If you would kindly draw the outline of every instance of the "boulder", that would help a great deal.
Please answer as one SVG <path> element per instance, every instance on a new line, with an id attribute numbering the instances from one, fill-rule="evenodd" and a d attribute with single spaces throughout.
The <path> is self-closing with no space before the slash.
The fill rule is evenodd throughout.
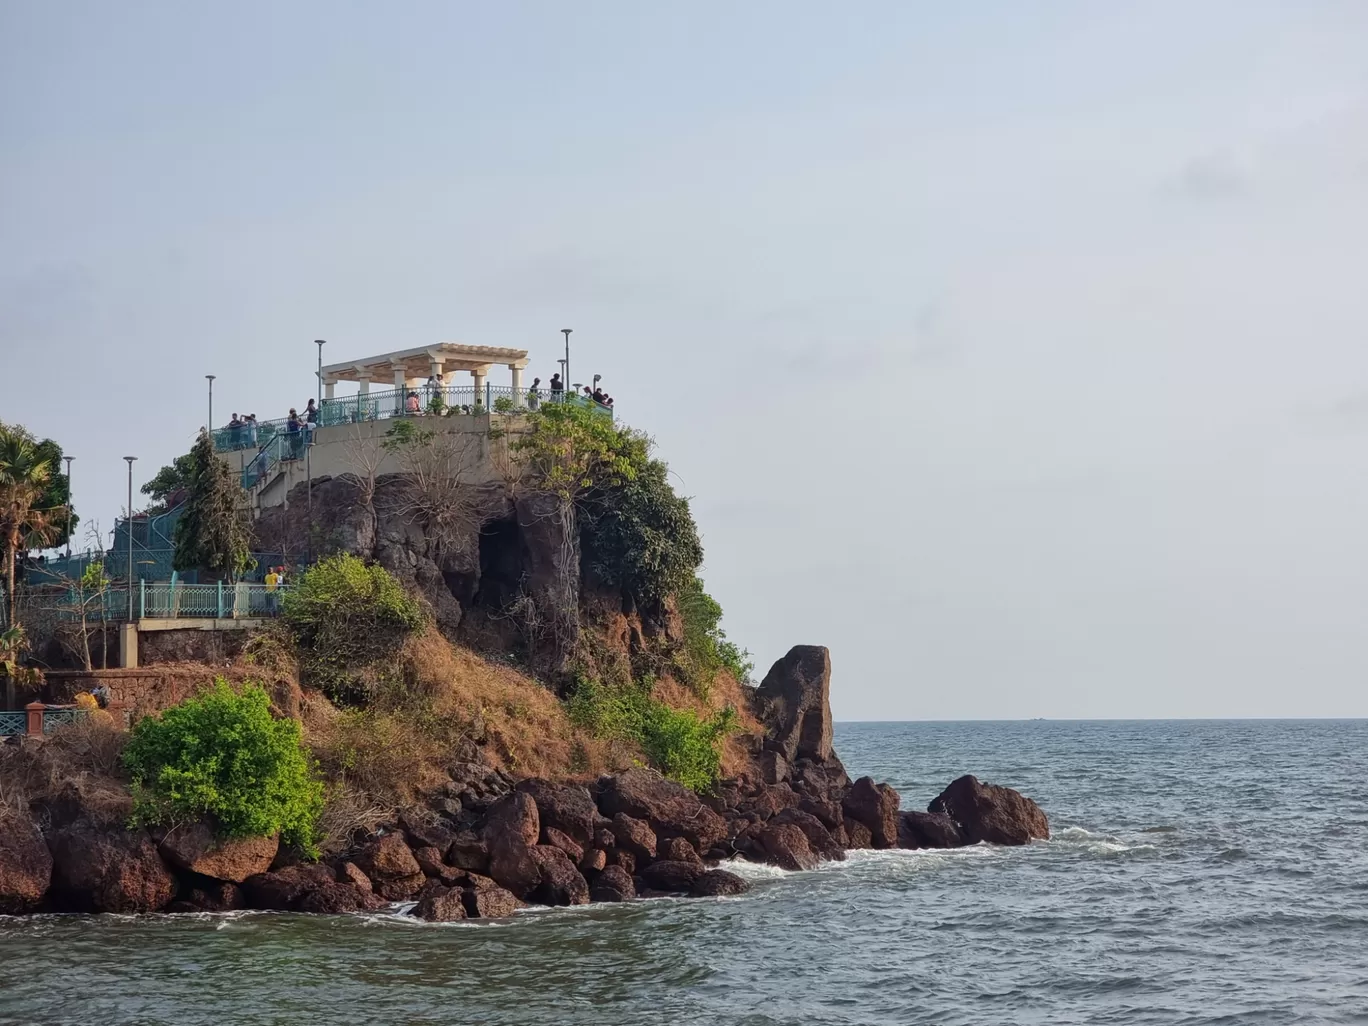
<path id="1" fill-rule="evenodd" d="M 746 851 L 748 857 L 792 871 L 809 870 L 816 866 L 818 859 L 802 830 L 794 823 L 768 823 L 754 829 L 751 845 Z"/>
<path id="2" fill-rule="evenodd" d="M 862 777 L 853 784 L 843 802 L 843 809 L 848 819 L 853 819 L 863 824 L 869 829 L 872 846 L 876 848 L 891 848 L 897 846 L 898 834 L 898 816 L 900 800 L 896 791 L 886 784 L 876 784 L 870 777 Z"/>
<path id="3" fill-rule="evenodd" d="M 965 775 L 952 782 L 927 808 L 930 813 L 947 815 L 959 825 L 969 843 L 985 842 L 1006 845 L 1024 845 L 1035 839 L 1048 839 L 1050 835 L 1048 818 L 1035 802 L 1011 788 L 983 783 L 971 775 Z"/>
<path id="4" fill-rule="evenodd" d="M 654 858 L 657 852 L 657 838 L 647 822 L 621 813 L 614 815 L 611 824 L 611 831 L 618 850 L 628 852 L 637 857 L 646 860 Z"/>
<path id="5" fill-rule="evenodd" d="M 463 891 L 458 889 L 449 889 L 439 887 L 424 896 L 414 908 L 413 915 L 428 922 L 450 922 L 467 918 Z"/>
<path id="6" fill-rule="evenodd" d="M 372 883 L 362 870 L 352 862 L 345 862 L 337 867 L 337 881 L 346 884 L 350 884 L 367 893 L 372 892 L 373 888 Z"/>
<path id="7" fill-rule="evenodd" d="M 860 850 L 872 848 L 873 844 L 872 834 L 867 826 L 857 820 L 847 817 L 843 824 L 847 839 L 847 850 Z"/>
<path id="8" fill-rule="evenodd" d="M 739 876 L 728 871 L 716 869 L 705 872 L 694 881 L 689 892 L 692 896 L 701 897 L 734 896 L 750 891 L 750 884 Z"/>
<path id="9" fill-rule="evenodd" d="M 16 810 L 0 816 L 0 914 L 19 914 L 33 910 L 41 903 L 51 883 L 53 868 L 52 856 L 39 828 L 26 811 Z"/>
<path id="10" fill-rule="evenodd" d="M 607 865 L 607 852 L 600 848 L 592 848 L 585 852 L 579 861 L 578 866 L 582 873 L 589 874 L 603 870 Z"/>
<path id="11" fill-rule="evenodd" d="M 429 878 L 440 880 L 448 886 L 453 886 L 463 881 L 466 874 L 465 870 L 450 865 L 443 861 L 439 849 L 432 847 L 421 847 L 413 851 L 414 858 L 424 875 Z"/>
<path id="12" fill-rule="evenodd" d="M 300 912 L 319 914 L 339 914 L 374 910 L 384 906 L 384 902 L 368 891 L 364 891 L 354 885 L 331 881 L 323 883 L 303 896 L 298 902 L 297 907 Z"/>
<path id="13" fill-rule="evenodd" d="M 455 837 L 455 832 L 446 824 L 435 818 L 425 818 L 416 811 L 410 809 L 399 816 L 399 824 L 405 840 L 411 848 L 434 847 L 444 852 Z"/>
<path id="14" fill-rule="evenodd" d="M 773 825 L 791 824 L 797 826 L 803 833 L 812 852 L 821 860 L 840 861 L 845 859 L 845 851 L 819 819 L 813 815 L 794 808 L 782 810 L 768 822 Z"/>
<path id="15" fill-rule="evenodd" d="M 211 883 L 206 881 L 206 886 L 192 888 L 189 893 L 188 900 L 201 910 L 215 912 L 231 911 L 246 908 L 246 899 L 241 886 L 230 882 L 216 881 Z"/>
<path id="16" fill-rule="evenodd" d="M 833 727 L 829 701 L 830 675 L 830 659 L 828 649 L 821 646 L 796 646 L 774 664 L 755 693 L 754 703 L 757 716 L 765 727 L 767 738 L 779 748 L 788 764 L 802 758 L 820 760 L 829 758 L 832 754 Z"/>
<path id="17" fill-rule="evenodd" d="M 777 751 L 767 749 L 762 751 L 757 761 L 761 779 L 768 784 L 777 784 L 789 780 L 790 768 L 783 754 Z"/>
<path id="18" fill-rule="evenodd" d="M 525 904 L 511 892 L 487 878 L 480 878 L 478 882 L 462 891 L 462 897 L 468 918 L 502 918 L 510 915 Z"/>
<path id="19" fill-rule="evenodd" d="M 607 850 L 607 857 L 608 866 L 621 868 L 630 876 L 635 876 L 637 861 L 636 856 L 631 852 L 618 848 Z"/>
<path id="20" fill-rule="evenodd" d="M 519 844 L 529 847 L 538 844 L 541 829 L 538 808 L 533 798 L 525 792 L 512 792 L 495 802 L 488 811 L 484 828 L 484 840 L 492 852 L 500 844 Z"/>
<path id="21" fill-rule="evenodd" d="M 811 797 L 803 797 L 797 807 L 800 811 L 810 814 L 820 821 L 830 832 L 843 825 L 844 815 L 841 803 L 837 801 L 818 800 Z"/>
<path id="22" fill-rule="evenodd" d="M 584 855 L 584 848 L 568 835 L 557 828 L 543 826 L 542 833 L 542 840 L 544 844 L 560 849 L 574 862 L 578 862 Z"/>
<path id="23" fill-rule="evenodd" d="M 469 832 L 463 832 L 455 837 L 446 850 L 445 859 L 449 864 L 461 869 L 482 874 L 488 874 L 490 857 L 488 845 L 480 838 Z"/>
<path id="24" fill-rule="evenodd" d="M 174 897 L 175 881 L 146 830 L 100 829 L 85 821 L 78 821 L 54 832 L 47 840 L 53 863 L 52 888 L 61 905 L 77 910 L 99 912 L 152 912 L 166 906 Z"/>
<path id="25" fill-rule="evenodd" d="M 662 842 L 658 850 L 658 858 L 663 861 L 679 861 L 695 863 L 702 866 L 702 860 L 697 850 L 687 841 L 681 837 L 671 837 Z"/>
<path id="26" fill-rule="evenodd" d="M 701 862 L 694 862 L 663 860 L 655 862 L 640 871 L 640 876 L 644 885 L 651 890 L 667 893 L 688 893 L 695 881 L 705 873 Z"/>
<path id="27" fill-rule="evenodd" d="M 590 888 L 590 899 L 594 902 L 616 902 L 633 900 L 636 895 L 632 874 L 620 866 L 609 866 L 598 874 Z"/>
<path id="28" fill-rule="evenodd" d="M 390 902 L 411 900 L 428 880 L 423 873 L 419 872 L 406 876 L 373 879 L 373 892 L 379 897 Z"/>
<path id="29" fill-rule="evenodd" d="M 649 769 L 634 768 L 600 780 L 599 807 L 605 816 L 625 815 L 647 821 L 657 836 L 680 836 L 686 838 L 701 852 L 726 835 L 725 823 L 719 815 L 701 801 L 695 793 Z"/>
<path id="30" fill-rule="evenodd" d="M 532 847 L 514 840 L 504 839 L 491 849 L 489 864 L 489 874 L 497 884 L 508 890 L 520 899 L 526 900 L 542 881 L 541 869 L 532 854 Z"/>
<path id="31" fill-rule="evenodd" d="M 606 850 L 612 848 L 616 845 L 616 838 L 612 830 L 600 826 L 595 832 L 593 846 Z"/>
<path id="32" fill-rule="evenodd" d="M 251 876 L 242 885 L 247 906 L 254 909 L 283 911 L 295 909 L 306 894 L 326 884 L 337 883 L 335 874 L 325 866 L 301 864 Z"/>
<path id="33" fill-rule="evenodd" d="M 589 904 L 589 888 L 585 879 L 563 850 L 547 845 L 538 845 L 531 849 L 531 856 L 541 871 L 541 881 L 532 894 L 532 900 L 540 904 L 559 906 Z"/>
<path id="34" fill-rule="evenodd" d="M 581 850 L 593 846 L 595 833 L 602 819 L 589 791 L 579 784 L 558 783 L 536 778 L 521 780 L 515 789 L 532 797 L 537 808 L 543 833 L 542 842 L 554 844 L 548 837 L 548 830 L 554 829 L 573 840 Z"/>
<path id="35" fill-rule="evenodd" d="M 947 815 L 909 811 L 900 813 L 899 820 L 898 847 L 906 849 L 941 849 L 961 847 L 969 843 L 959 825 Z"/>
<path id="36" fill-rule="evenodd" d="M 411 850 L 399 833 L 388 833 L 364 846 L 352 860 L 370 879 L 378 891 L 382 881 L 422 875 L 420 867 Z"/>
<path id="37" fill-rule="evenodd" d="M 240 884 L 250 876 L 268 871 L 278 852 L 279 846 L 278 836 L 219 839 L 212 825 L 202 820 L 159 832 L 159 851 L 168 864 L 175 868 L 215 879 Z"/>
<path id="38" fill-rule="evenodd" d="M 758 821 L 766 820 L 783 809 L 797 807 L 802 799 L 787 783 L 762 786 L 750 797 L 741 802 L 738 807 L 738 813 L 753 817 Z"/>

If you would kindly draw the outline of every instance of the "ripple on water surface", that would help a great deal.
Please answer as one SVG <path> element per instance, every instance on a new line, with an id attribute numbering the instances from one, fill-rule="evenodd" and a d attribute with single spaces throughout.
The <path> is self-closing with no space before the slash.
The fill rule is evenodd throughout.
<path id="1" fill-rule="evenodd" d="M 920 807 L 961 771 L 1010 784 L 1037 798 L 1052 817 L 1054 840 L 1016 850 L 978 846 L 951 852 L 862 852 L 803 874 L 738 863 L 729 867 L 754 884 L 744 897 L 525 911 L 504 922 L 427 925 L 389 915 L 312 917 L 278 914 L 0 918 L 0 1022 L 92 1024 L 310 1024 L 314 1023 L 657 1024 L 1307 1023 L 1368 1021 L 1368 845 L 1368 722 L 1330 723 L 1023 723 L 838 725 L 837 745 L 850 769 L 893 781 L 908 808 Z"/>

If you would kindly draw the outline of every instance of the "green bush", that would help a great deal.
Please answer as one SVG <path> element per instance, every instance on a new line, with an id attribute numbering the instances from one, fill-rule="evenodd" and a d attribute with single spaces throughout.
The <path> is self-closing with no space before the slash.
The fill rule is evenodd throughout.
<path id="1" fill-rule="evenodd" d="M 718 670 L 726 669 L 739 683 L 751 684 L 754 666 L 748 651 L 727 640 L 725 633 L 720 626 L 722 607 L 706 592 L 700 579 L 694 577 L 675 594 L 684 629 L 684 647 L 688 665 L 686 674 L 696 686 L 707 684 Z"/>
<path id="2" fill-rule="evenodd" d="M 735 727 L 735 712 L 730 707 L 704 720 L 690 710 L 675 709 L 652 697 L 648 681 L 617 687 L 580 677 L 573 694 L 567 700 L 568 713 L 573 723 L 598 735 L 638 745 L 650 763 L 664 775 L 697 792 L 708 792 L 715 785 L 720 773 L 720 743 Z"/>
<path id="3" fill-rule="evenodd" d="M 302 573 L 297 584 L 284 593 L 281 614 L 299 649 L 305 683 L 324 689 L 333 699 L 344 702 L 365 702 L 379 687 L 398 682 L 393 658 L 406 638 L 426 625 L 423 610 L 395 578 L 379 565 L 369 565 L 351 554 L 341 553 L 324 558 Z"/>
<path id="4" fill-rule="evenodd" d="M 687 585 L 703 558 L 702 546 L 687 499 L 677 495 L 668 481 L 668 467 L 660 460 L 644 460 L 644 450 L 633 475 L 590 493 L 584 504 L 584 557 L 602 582 L 625 589 L 643 604 L 654 604 Z"/>
<path id="5" fill-rule="evenodd" d="M 300 724 L 292 719 L 276 719 L 271 716 L 269 698 L 259 686 L 246 685 L 239 694 L 220 677 L 212 690 L 135 724 L 122 759 L 132 778 L 135 824 L 168 824 L 209 816 L 225 838 L 280 834 L 282 841 L 316 857 L 317 821 L 323 806 L 323 786 L 301 739 Z"/>

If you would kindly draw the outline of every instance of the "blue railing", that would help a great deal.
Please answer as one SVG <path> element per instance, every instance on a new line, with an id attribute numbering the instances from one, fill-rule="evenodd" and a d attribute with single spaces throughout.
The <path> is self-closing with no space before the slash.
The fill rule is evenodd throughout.
<path id="1" fill-rule="evenodd" d="M 44 734 L 48 734 L 61 727 L 74 724 L 88 715 L 88 710 L 76 707 L 53 708 L 49 707 L 43 711 L 42 728 Z"/>
<path id="2" fill-rule="evenodd" d="M 588 395 L 551 391 L 545 388 L 515 390 L 511 387 L 487 384 L 478 391 L 472 386 L 401 388 L 323 400 L 318 417 L 318 426 L 324 427 L 410 416 L 515 415 L 549 402 L 568 401 L 583 406 L 609 418 L 614 417 L 612 408 L 596 403 Z M 244 487 L 250 488 L 268 475 L 271 468 L 282 459 L 301 458 L 308 428 L 293 432 L 288 430 L 288 419 L 276 419 L 247 426 L 218 428 L 213 433 L 215 448 L 222 452 L 256 448 L 259 456 L 248 468 L 257 468 L 248 484 L 248 471 L 244 471 Z"/>
<path id="3" fill-rule="evenodd" d="M 180 618 L 216 618 L 223 619 L 268 617 L 277 615 L 284 586 L 269 592 L 264 584 L 250 582 L 203 584 L 184 583 L 178 580 L 156 582 L 143 580 L 134 588 L 132 612 L 135 618 L 171 619 Z M 85 616 L 88 621 L 125 621 L 129 614 L 128 590 L 120 585 L 111 588 L 98 597 L 88 598 L 85 604 Z M 80 617 L 80 598 L 74 590 L 67 594 L 65 601 L 59 608 L 67 619 Z"/>
<path id="4" fill-rule="evenodd" d="M 62 584 L 80 580 L 91 563 L 98 562 L 103 564 L 105 578 L 122 583 L 127 575 L 127 551 L 118 549 L 104 552 L 97 550 L 73 554 L 71 558 L 57 557 L 26 568 L 26 579 L 31 584 Z M 196 571 L 174 571 L 174 549 L 141 549 L 134 547 L 134 579 L 152 581 L 166 581 L 171 579 L 174 573 L 189 583 L 196 583 Z M 263 581 L 268 566 L 290 561 L 279 552 L 271 553 L 255 552 L 250 555 L 257 565 L 242 575 L 241 580 L 259 583 Z"/>
<path id="5" fill-rule="evenodd" d="M 23 735 L 27 730 L 27 714 L 23 711 L 0 711 L 0 736 Z"/>

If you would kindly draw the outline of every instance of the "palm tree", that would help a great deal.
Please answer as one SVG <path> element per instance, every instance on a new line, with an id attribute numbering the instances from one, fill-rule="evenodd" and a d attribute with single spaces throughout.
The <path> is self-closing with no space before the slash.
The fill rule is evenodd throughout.
<path id="1" fill-rule="evenodd" d="M 20 431 L 7 427 L 0 427 L 0 542 L 4 548 L 7 582 L 6 616 L 11 627 L 17 623 L 17 612 L 15 608 L 15 566 L 18 553 L 42 544 L 51 536 L 56 511 L 37 507 L 53 473 L 53 469 L 30 438 Z"/>

